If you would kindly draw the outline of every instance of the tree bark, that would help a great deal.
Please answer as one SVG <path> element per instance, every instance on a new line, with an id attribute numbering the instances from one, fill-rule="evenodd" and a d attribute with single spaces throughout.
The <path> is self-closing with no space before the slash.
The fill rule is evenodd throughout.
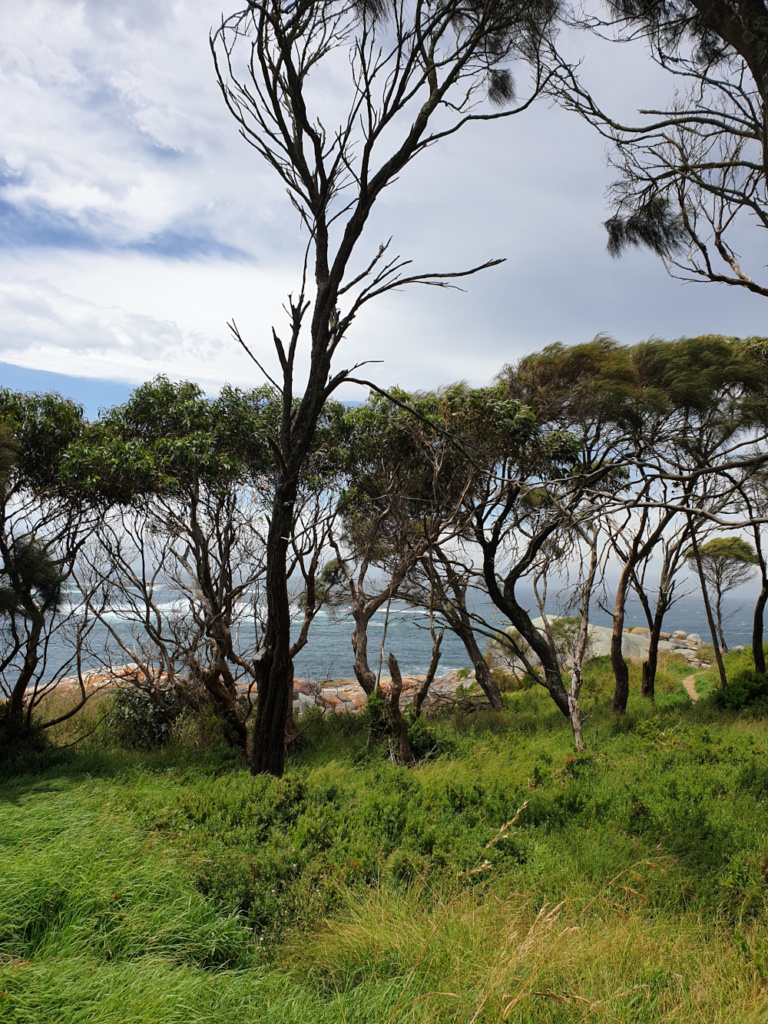
<path id="1" fill-rule="evenodd" d="M 658 603 L 649 637 L 649 644 L 648 659 L 642 664 L 642 672 L 641 695 L 651 700 L 655 700 L 655 682 L 658 660 L 658 647 L 660 640 L 661 629 L 665 612 Z"/>
<path id="2" fill-rule="evenodd" d="M 716 628 L 708 593 L 698 544 L 691 514 L 688 513 L 690 528 L 691 542 L 700 582 L 703 600 L 713 644 L 715 658 L 717 663 L 720 680 L 721 688 L 725 689 L 727 685 L 727 678 L 717 635 Z"/>
<path id="3" fill-rule="evenodd" d="M 441 652 L 441 645 L 443 637 L 442 629 L 434 638 L 430 664 L 425 679 L 416 692 L 413 703 L 413 709 L 414 717 L 420 717 L 422 706 L 436 673 L 440 658 Z"/>
<path id="4" fill-rule="evenodd" d="M 354 670 L 356 678 L 368 697 L 372 694 L 376 686 L 376 676 L 370 668 L 368 660 L 368 643 L 367 628 L 370 617 L 363 611 L 357 613 L 353 607 L 353 616 L 355 620 L 355 627 L 352 633 L 351 638 L 354 656 Z"/>
<path id="5" fill-rule="evenodd" d="M 292 678 L 290 650 L 290 610 L 286 569 L 288 545 L 296 495 L 296 486 L 289 481 L 280 481 L 276 487 L 267 542 L 266 590 L 267 594 L 267 621 L 263 645 L 255 660 L 257 687 L 257 712 L 253 733 L 251 757 L 251 770 L 253 774 L 283 775 L 285 759 L 285 726 L 292 696 Z"/>
<path id="6" fill-rule="evenodd" d="M 412 752 L 408 735 L 407 723 L 401 711 L 399 703 L 403 683 L 399 664 L 391 652 L 386 659 L 391 674 L 391 684 L 388 699 L 395 740 L 398 748 L 397 759 L 400 764 L 412 764 L 415 759 Z"/>
<path id="7" fill-rule="evenodd" d="M 632 562 L 627 562 L 619 578 L 615 600 L 611 641 L 610 656 L 615 679 L 615 687 L 611 710 L 616 713 L 622 714 L 626 713 L 629 691 L 629 671 L 622 652 L 623 631 L 624 627 L 626 602 L 630 577 L 632 569 Z"/>
<path id="8" fill-rule="evenodd" d="M 503 705 L 499 688 L 492 676 L 491 672 L 480 649 L 472 629 L 463 625 L 455 624 L 452 629 L 462 641 L 475 671 L 475 678 L 488 699 L 494 711 L 498 712 L 502 711 Z"/>
<path id="9" fill-rule="evenodd" d="M 766 672 L 766 662 L 763 642 L 764 628 L 764 613 L 765 607 L 768 602 L 768 578 L 763 575 L 762 586 L 756 604 L 753 618 L 752 641 L 752 651 L 756 671 L 763 674 Z"/>

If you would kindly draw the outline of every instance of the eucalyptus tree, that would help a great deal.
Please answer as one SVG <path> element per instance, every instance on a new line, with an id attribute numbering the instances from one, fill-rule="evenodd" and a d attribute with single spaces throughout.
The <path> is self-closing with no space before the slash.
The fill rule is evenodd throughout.
<path id="1" fill-rule="evenodd" d="M 738 528 L 750 525 L 739 510 L 739 491 L 733 477 L 759 471 L 768 457 L 768 434 L 765 397 L 768 378 L 761 345 L 752 339 L 745 341 L 717 336 L 704 336 L 669 342 L 653 340 L 634 347 L 632 352 L 649 424 L 653 426 L 641 448 L 638 461 L 646 478 L 655 478 L 664 493 L 643 498 L 636 507 L 671 511 L 686 518 L 687 534 L 695 559 L 701 533 L 709 527 Z M 705 587 L 702 594 L 712 635 L 722 685 L 725 686 L 725 672 L 717 638 L 717 630 Z"/>
<path id="2" fill-rule="evenodd" d="M 264 510 L 270 494 L 269 477 L 271 458 L 266 439 L 268 420 L 275 407 L 269 388 L 247 393 L 225 387 L 216 399 L 207 399 L 198 385 L 160 377 L 135 389 L 128 402 L 107 412 L 69 452 L 69 473 L 102 505 L 103 515 L 96 534 L 97 543 L 89 548 L 89 572 L 82 576 L 89 588 L 95 579 L 110 596 L 110 605 L 122 608 L 119 624 L 108 606 L 98 614 L 115 651 L 138 665 L 136 683 L 162 705 L 163 689 L 184 683 L 202 688 L 227 723 L 234 741 L 246 748 L 248 709 L 239 701 L 242 680 L 252 682 L 252 662 L 243 655 L 237 632 L 246 614 L 254 612 L 252 595 L 263 570 L 264 541 L 260 533 Z"/>
<path id="3" fill-rule="evenodd" d="M 63 470 L 70 447 L 81 437 L 85 427 L 82 407 L 55 394 L 23 394 L 1 389 L 0 394 L 0 698 L 0 724 L 7 739 L 24 739 L 34 728 L 48 728 L 77 713 L 88 697 L 81 659 L 84 639 L 94 621 L 73 603 L 68 591 L 79 555 L 94 524 L 93 510 L 77 491 L 63 482 Z M 77 676 L 78 696 L 63 710 L 45 711 L 44 698 L 52 693 L 61 678 L 73 674 Z"/>
<path id="4" fill-rule="evenodd" d="M 223 97 L 247 142 L 284 183 L 308 236 L 303 270 L 287 305 L 287 333 L 273 329 L 272 338 L 279 368 L 273 381 L 281 399 L 281 415 L 270 438 L 276 469 L 267 543 L 267 629 L 257 654 L 258 706 L 251 767 L 254 773 L 282 774 L 284 763 L 283 726 L 290 700 L 290 610 L 286 558 L 298 487 L 323 406 L 341 382 L 354 378 L 354 370 L 334 368 L 334 359 L 364 305 L 393 289 L 416 283 L 441 286 L 495 264 L 494 260 L 464 271 L 412 271 L 408 261 L 392 254 L 389 241 L 367 249 L 364 234 L 371 212 L 382 194 L 422 152 L 472 123 L 503 117 L 527 108 L 542 89 L 548 73 L 541 56 L 558 12 L 556 0 L 434 0 L 345 3 L 325 0 L 256 0 L 224 20 L 210 41 Z M 340 118 L 322 105 L 322 90 L 314 87 L 325 72 L 346 77 Z M 515 106 L 511 63 L 523 68 L 530 79 L 530 94 Z M 297 377 L 305 347 L 309 365 L 303 380 Z M 252 358 L 267 373 L 261 349 Z M 248 347 L 233 323 L 235 337 Z"/>
<path id="5" fill-rule="evenodd" d="M 756 472 L 748 471 L 737 475 L 733 479 L 734 486 L 740 500 L 741 511 L 746 514 L 749 524 L 748 529 L 752 537 L 756 560 L 755 564 L 759 574 L 760 589 L 756 599 L 753 614 L 751 643 L 755 669 L 761 673 L 765 673 L 766 667 L 764 644 L 764 613 L 768 598 L 768 560 L 763 537 L 764 520 L 767 504 L 765 471 L 761 469 Z"/>
<path id="6" fill-rule="evenodd" d="M 368 627 L 373 616 L 385 607 L 388 624 L 391 601 L 412 596 L 408 580 L 430 551 L 439 550 L 460 534 L 465 521 L 466 463 L 431 420 L 439 399 L 434 394 L 410 395 L 397 389 L 387 396 L 372 394 L 366 404 L 347 412 L 346 485 L 341 493 L 338 526 L 331 539 L 336 552 L 335 577 L 337 588 L 345 593 L 354 623 L 352 642 L 355 675 L 369 696 L 378 685 L 384 654 L 385 632 L 376 672 L 371 668 L 368 647 Z M 433 658 L 427 678 L 433 677 L 438 663 L 441 634 L 433 632 Z M 386 659 L 391 669 L 397 658 L 390 653 Z"/>
<path id="7" fill-rule="evenodd" d="M 618 120 L 581 85 L 574 74 L 566 72 L 560 77 L 560 98 L 594 125 L 612 144 L 611 161 L 620 174 L 609 191 L 613 213 L 607 222 L 609 249 L 616 256 L 630 246 L 647 246 L 661 257 L 671 275 L 685 280 L 718 282 L 768 296 L 768 285 L 757 246 L 746 263 L 740 255 L 748 226 L 768 227 L 766 108 L 768 101 L 768 22 L 764 3 L 747 0 L 681 0 L 675 4 L 643 0 L 608 0 L 606 13 L 582 18 L 580 24 L 622 42 L 641 38 L 647 45 L 653 60 L 670 75 L 675 94 L 666 108 L 640 110 L 633 124 Z"/>
<path id="8" fill-rule="evenodd" d="M 656 546 L 649 549 L 646 557 L 636 564 L 632 573 L 632 587 L 640 602 L 648 625 L 649 637 L 648 657 L 642 664 L 641 694 L 653 700 L 655 694 L 655 682 L 658 663 L 659 644 L 665 617 L 674 604 L 686 593 L 680 589 L 678 576 L 685 564 L 685 552 L 689 539 L 690 523 L 686 516 L 678 516 L 665 529 Z M 656 574 L 654 570 L 658 570 L 658 578 L 653 582 L 650 577 Z"/>
<path id="9" fill-rule="evenodd" d="M 467 516 L 459 536 L 469 557 L 479 561 L 476 573 L 491 604 L 510 623 L 539 660 L 544 672 L 533 676 L 545 688 L 565 716 L 569 716 L 569 704 L 556 655 L 517 598 L 516 587 L 528 575 L 541 548 L 555 532 L 561 519 L 581 503 L 585 481 L 575 469 L 577 453 L 571 437 L 538 425 L 533 411 L 511 394 L 506 380 L 486 388 L 470 389 L 460 385 L 444 390 L 431 422 L 440 428 L 466 469 L 462 501 Z M 526 659 L 525 651 L 509 632 L 499 635 L 498 624 L 478 606 L 470 612 L 475 632 L 501 638 L 514 654 Z M 430 565 L 434 573 L 444 573 L 443 586 L 450 585 L 448 568 L 457 561 L 458 549 L 454 547 L 448 567 L 435 557 Z"/>
<path id="10" fill-rule="evenodd" d="M 698 545 L 698 560 L 690 548 L 686 554 L 686 560 L 698 566 L 700 562 L 703 581 L 715 591 L 715 616 L 718 640 L 722 651 L 728 650 L 724 634 L 723 599 L 726 594 L 754 578 L 759 562 L 755 549 L 741 537 L 730 537 L 714 537 L 708 541 Z"/>
<path id="11" fill-rule="evenodd" d="M 633 520 L 631 472 L 638 448 L 637 436 L 642 420 L 638 399 L 637 380 L 629 349 L 602 335 L 587 343 L 570 347 L 556 344 L 523 359 L 514 367 L 506 367 L 501 376 L 511 394 L 530 405 L 540 423 L 552 431 L 566 434 L 574 448 L 573 483 L 566 487 L 559 481 L 548 493 L 556 496 L 558 487 L 564 491 L 565 503 L 556 502 L 548 527 L 548 538 L 570 533 L 583 540 L 602 522 L 605 537 L 616 537 L 616 526 L 610 516 L 621 508 L 628 523 Z M 652 537 L 642 537 L 649 514 L 644 512 L 617 582 L 614 598 L 611 656 L 618 693 L 628 688 L 628 670 L 622 654 L 622 638 L 627 597 L 634 563 L 651 549 L 665 527 L 661 521 Z M 591 551 L 595 538 L 590 536 L 586 548 Z"/>

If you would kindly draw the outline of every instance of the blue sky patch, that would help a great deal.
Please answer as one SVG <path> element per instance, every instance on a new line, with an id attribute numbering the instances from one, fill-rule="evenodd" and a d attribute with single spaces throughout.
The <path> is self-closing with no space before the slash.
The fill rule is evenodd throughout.
<path id="1" fill-rule="evenodd" d="M 0 387 L 23 392 L 55 392 L 66 398 L 70 398 L 82 405 L 88 418 L 95 419 L 102 408 L 109 408 L 126 402 L 136 385 L 121 381 L 87 378 L 22 367 L 6 363 L 0 361 Z"/>

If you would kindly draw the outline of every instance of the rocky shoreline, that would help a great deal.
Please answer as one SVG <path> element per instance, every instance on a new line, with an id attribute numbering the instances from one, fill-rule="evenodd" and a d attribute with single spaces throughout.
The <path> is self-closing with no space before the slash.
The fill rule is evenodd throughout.
<path id="1" fill-rule="evenodd" d="M 293 683 L 293 711 L 300 712 L 308 708 L 317 708 L 324 713 L 359 713 L 365 706 L 366 694 L 355 678 L 328 680 L 321 682 L 298 678 Z M 454 704 L 461 689 L 475 686 L 475 672 L 453 670 L 433 680 L 424 706 L 434 708 Z M 708 668 L 711 664 L 699 657 L 704 644 L 699 634 L 679 630 L 672 633 L 662 633 L 658 651 L 680 654 L 694 668 Z M 138 669 L 137 665 L 129 664 L 109 669 L 101 668 L 84 672 L 83 681 L 89 689 L 99 689 L 127 684 Z M 623 632 L 622 652 L 625 658 L 633 661 L 647 657 L 649 646 L 649 629 L 637 627 Z M 610 653 L 611 630 L 607 627 L 590 626 L 588 658 L 604 656 Z M 418 689 L 425 679 L 423 675 L 403 676 L 401 706 L 407 706 L 412 702 Z M 79 681 L 75 676 L 61 679 L 58 685 L 63 691 L 79 688 Z M 381 679 L 382 689 L 387 692 L 391 683 L 389 676 Z M 248 685 L 242 685 L 240 693 L 248 693 Z M 537 620 L 536 625 L 542 628 L 541 620 Z"/>

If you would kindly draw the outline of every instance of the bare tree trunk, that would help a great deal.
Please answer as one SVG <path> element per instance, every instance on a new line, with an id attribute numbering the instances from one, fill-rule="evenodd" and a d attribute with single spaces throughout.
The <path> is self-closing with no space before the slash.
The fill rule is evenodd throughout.
<path id="1" fill-rule="evenodd" d="M 368 643 L 367 630 L 369 619 L 364 612 L 356 613 L 353 607 L 353 616 L 355 620 L 355 626 L 351 638 L 354 656 L 354 669 L 355 675 L 360 685 L 368 697 L 373 692 L 377 684 L 377 678 L 369 666 L 368 657 Z"/>
<path id="2" fill-rule="evenodd" d="M 764 627 L 764 613 L 765 607 L 768 602 L 768 577 L 763 573 L 762 586 L 756 604 L 753 618 L 752 641 L 752 650 L 756 671 L 763 674 L 766 672 L 766 661 L 763 643 Z"/>
<path id="3" fill-rule="evenodd" d="M 711 635 L 722 689 L 727 687 L 727 679 L 721 651 L 718 641 L 715 623 L 708 594 L 696 533 L 693 525 L 691 513 L 688 513 L 692 547 L 699 577 L 706 614 Z"/>
<path id="4" fill-rule="evenodd" d="M 598 534 L 596 530 L 590 542 L 590 556 L 589 567 L 583 589 L 580 608 L 581 618 L 577 640 L 573 655 L 573 665 L 568 695 L 570 716 L 576 749 L 581 752 L 586 749 L 582 728 L 585 718 L 579 706 L 579 697 L 583 681 L 582 670 L 589 640 L 589 617 L 590 603 L 599 561 L 597 548 Z"/>
<path id="5" fill-rule="evenodd" d="M 622 645 L 626 603 L 629 581 L 631 574 L 631 563 L 627 562 L 619 578 L 615 600 L 611 641 L 611 661 L 615 679 L 615 688 L 611 710 L 616 713 L 625 714 L 627 705 L 629 692 L 629 671 L 622 652 Z"/>
<path id="6" fill-rule="evenodd" d="M 408 733 L 407 723 L 401 711 L 399 703 L 403 684 L 402 677 L 398 662 L 391 652 L 387 659 L 391 677 L 391 685 L 388 699 L 393 726 L 394 736 L 398 746 L 397 761 L 402 764 L 409 764 L 415 761 L 410 744 Z"/>
<path id="7" fill-rule="evenodd" d="M 576 751 L 583 751 L 587 748 L 584 740 L 582 727 L 585 720 L 578 703 L 578 699 L 582 684 L 582 675 L 581 666 L 574 665 L 571 672 L 571 679 L 569 691 L 569 710 Z"/>
<path id="8" fill-rule="evenodd" d="M 440 630 L 434 637 L 430 664 L 425 679 L 416 692 L 413 703 L 413 712 L 415 717 L 419 717 L 423 703 L 427 695 L 436 673 L 441 654 L 441 645 L 444 633 L 444 630 Z"/>
<path id="9" fill-rule="evenodd" d="M 453 630 L 462 641 L 475 671 L 475 678 L 488 699 L 494 711 L 500 712 L 503 707 L 500 690 L 494 679 L 476 640 L 475 635 L 471 628 L 467 628 L 459 625 L 454 625 Z"/>
<path id="10" fill-rule="evenodd" d="M 43 625 L 42 615 L 35 611 L 35 619 L 27 637 L 25 655 L 23 665 L 18 678 L 11 691 L 6 704 L 4 719 L 4 730 L 8 739 L 18 739 L 28 731 L 28 722 L 24 712 L 27 701 L 27 692 L 39 662 L 39 646 Z"/>
<path id="11" fill-rule="evenodd" d="M 292 518 L 296 492 L 296 486 L 281 480 L 276 487 L 267 543 L 267 570 L 266 574 L 267 620 L 263 644 L 255 660 L 257 687 L 257 711 L 253 734 L 251 757 L 251 770 L 253 774 L 283 775 L 285 759 L 285 726 L 292 697 L 292 678 L 290 650 L 290 610 L 286 569 L 288 541 L 292 528 Z"/>
<path id="12" fill-rule="evenodd" d="M 724 634 L 722 608 L 722 593 L 718 591 L 715 604 L 715 611 L 717 631 L 719 640 L 720 648 L 723 653 L 727 653 L 728 649 Z"/>
<path id="13" fill-rule="evenodd" d="M 641 695 L 651 700 L 655 700 L 655 680 L 658 662 L 658 648 L 666 605 L 662 605 L 662 599 L 660 595 L 654 616 L 649 639 L 648 659 L 642 664 L 642 672 Z"/>

